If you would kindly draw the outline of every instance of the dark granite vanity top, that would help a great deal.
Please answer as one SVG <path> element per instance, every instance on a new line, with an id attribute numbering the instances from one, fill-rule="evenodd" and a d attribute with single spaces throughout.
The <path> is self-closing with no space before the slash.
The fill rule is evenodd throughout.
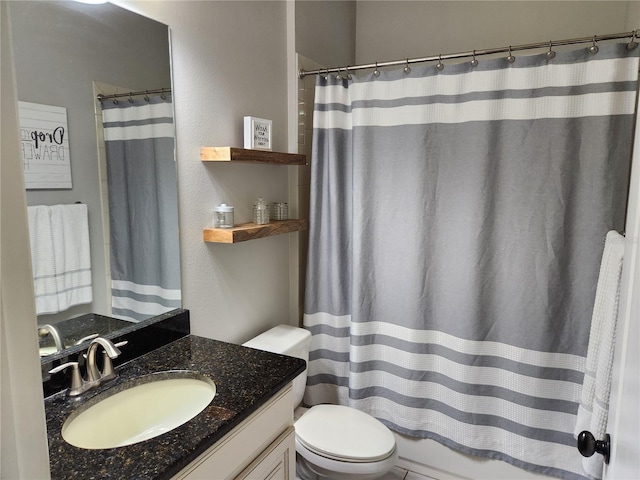
<path id="1" fill-rule="evenodd" d="M 45 398 L 51 474 L 51 479 L 166 479 L 172 477 L 256 410 L 305 369 L 303 360 L 191 335 L 184 337 L 116 368 L 117 379 L 83 395 L 80 401 L 67 398 L 64 391 Z M 171 370 L 188 370 L 209 378 L 216 383 L 216 395 L 208 407 L 191 420 L 169 432 L 149 440 L 123 447 L 100 450 L 88 450 L 75 447 L 65 442 L 61 435 L 62 425 L 71 413 L 93 397 L 109 389 L 118 390 L 118 386 L 149 374 Z"/>

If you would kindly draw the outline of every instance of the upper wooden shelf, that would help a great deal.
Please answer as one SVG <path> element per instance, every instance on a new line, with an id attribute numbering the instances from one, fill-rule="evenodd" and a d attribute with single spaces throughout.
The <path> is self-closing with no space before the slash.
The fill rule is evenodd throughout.
<path id="1" fill-rule="evenodd" d="M 203 234 L 203 238 L 205 242 L 220 243 L 235 243 L 287 233 L 303 230 L 307 229 L 307 223 L 305 219 L 290 219 L 281 221 L 272 221 L 267 224 L 260 225 L 253 223 L 249 223 L 236 226 L 232 228 L 205 228 Z"/>
<path id="2" fill-rule="evenodd" d="M 200 161 L 233 162 L 262 163 L 284 165 L 307 165 L 306 154 L 296 154 L 257 150 L 246 149 L 233 147 L 201 147 L 200 152 Z"/>

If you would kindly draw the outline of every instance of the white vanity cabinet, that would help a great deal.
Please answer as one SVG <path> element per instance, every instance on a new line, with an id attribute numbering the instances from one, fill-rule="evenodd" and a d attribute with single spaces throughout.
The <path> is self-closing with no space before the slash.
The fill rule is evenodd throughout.
<path id="1" fill-rule="evenodd" d="M 229 479 L 247 480 L 270 479 L 295 480 L 295 450 L 293 422 L 293 396 L 291 383 L 260 408 L 202 454 L 172 479 L 176 480 Z"/>

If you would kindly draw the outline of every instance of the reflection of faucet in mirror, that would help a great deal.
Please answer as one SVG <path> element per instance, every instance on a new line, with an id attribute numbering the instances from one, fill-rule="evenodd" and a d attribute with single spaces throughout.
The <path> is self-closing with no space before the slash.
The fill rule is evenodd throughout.
<path id="1" fill-rule="evenodd" d="M 53 338 L 55 346 L 55 352 L 43 353 L 43 349 L 41 349 L 41 356 L 62 351 L 65 347 L 60 333 L 57 328 L 50 324 L 46 324 L 38 328 L 38 337 L 45 337 L 49 335 Z"/>
<path id="2" fill-rule="evenodd" d="M 44 324 L 46 325 L 39 326 L 37 332 L 39 339 L 49 336 L 53 339 L 54 343 L 53 347 L 40 344 L 40 356 L 42 357 L 55 354 L 62 351 L 70 346 L 77 346 L 94 339 L 99 336 L 99 333 L 95 333 L 83 336 L 77 340 L 74 339 L 75 335 L 67 329 L 60 330 L 59 328 L 49 324 Z M 66 335 L 63 335 L 63 331 L 66 331 Z"/>
<path id="3" fill-rule="evenodd" d="M 97 337 L 98 337 L 99 334 L 97 333 L 93 333 L 95 334 L 88 335 L 74 342 L 74 346 L 80 345 L 85 342 L 91 340 L 92 340 Z"/>

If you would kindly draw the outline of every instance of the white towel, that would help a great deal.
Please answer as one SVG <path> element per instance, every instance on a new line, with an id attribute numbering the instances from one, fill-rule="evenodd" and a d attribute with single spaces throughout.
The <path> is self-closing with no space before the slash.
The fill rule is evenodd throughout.
<path id="1" fill-rule="evenodd" d="M 48 294 L 57 291 L 56 278 L 56 268 L 50 210 L 49 206 L 28 206 L 28 214 L 30 245 L 34 283 L 34 289 L 37 314 L 58 312 L 58 305 L 57 296 Z"/>
<path id="2" fill-rule="evenodd" d="M 54 249 L 56 257 L 57 274 L 56 278 L 57 282 L 59 311 L 63 311 L 75 305 L 92 302 L 92 286 L 87 205 L 83 204 L 74 204 L 70 205 L 51 205 L 51 219 L 54 242 Z"/>
<path id="3" fill-rule="evenodd" d="M 610 391 L 620 288 L 625 239 L 615 231 L 610 231 L 607 235 L 597 285 L 586 362 L 586 368 L 582 391 L 581 402 L 578 411 L 575 432 L 576 436 L 583 430 L 589 430 L 598 441 L 605 438 L 608 416 Z M 583 470 L 591 477 L 598 479 L 602 478 L 603 466 L 603 456 L 598 454 L 583 459 Z"/>
<path id="4" fill-rule="evenodd" d="M 92 287 L 87 206 L 83 204 L 72 205 L 61 205 L 28 207 L 33 272 L 37 314 L 55 313 L 66 310 L 72 306 L 92 302 Z"/>

